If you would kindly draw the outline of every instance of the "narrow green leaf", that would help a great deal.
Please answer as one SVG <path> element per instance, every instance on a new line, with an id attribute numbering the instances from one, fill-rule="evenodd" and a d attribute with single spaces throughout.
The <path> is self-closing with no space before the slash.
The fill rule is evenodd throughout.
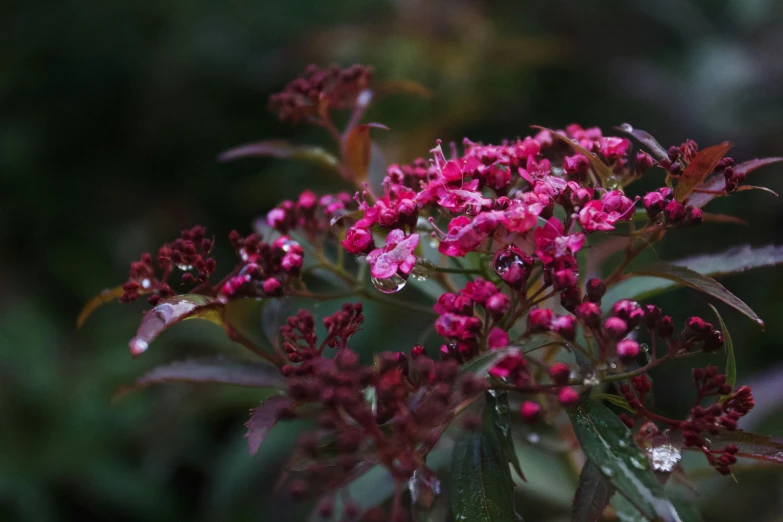
<path id="1" fill-rule="evenodd" d="M 675 283 L 693 288 L 718 299 L 741 312 L 763 327 L 764 323 L 752 309 L 740 299 L 711 277 L 703 275 L 686 267 L 660 263 L 649 268 L 638 270 L 630 274 L 631 277 L 638 276 L 650 276 L 669 280 Z"/>
<path id="2" fill-rule="evenodd" d="M 714 254 L 708 254 L 690 257 L 671 262 L 671 265 L 688 268 L 692 271 L 711 277 L 717 277 L 761 267 L 772 266 L 783 263 L 783 246 L 771 245 L 755 248 L 747 244 Z M 602 300 L 604 306 L 610 307 L 618 300 L 624 298 L 631 298 L 641 300 L 678 287 L 681 284 L 673 280 L 654 277 L 636 277 L 632 273 L 632 277 L 610 288 Z"/>
<path id="3" fill-rule="evenodd" d="M 732 431 L 724 430 L 716 434 L 709 434 L 710 447 L 718 449 L 725 448 L 728 444 L 733 444 L 737 446 L 739 450 L 736 456 L 783 464 L 783 441 L 776 440 L 767 435 L 760 435 L 742 430 L 738 430 Z M 678 431 L 673 434 L 673 441 L 679 443 L 683 442 L 682 436 Z M 685 450 L 701 451 L 701 448 L 693 447 L 684 447 Z"/>
<path id="4" fill-rule="evenodd" d="M 482 425 L 474 431 L 462 431 L 457 437 L 452 457 L 452 508 L 455 520 L 475 522 L 514 522 L 518 520 L 514 506 L 513 482 L 504 450 L 493 425 L 491 409 L 485 407 Z"/>
<path id="5" fill-rule="evenodd" d="M 678 487 L 667 487 L 666 492 L 668 497 L 674 506 L 682 522 L 702 522 L 701 512 L 695 498 L 691 495 L 687 494 Z"/>
<path id="6" fill-rule="evenodd" d="M 718 163 L 732 146 L 731 142 L 724 142 L 720 144 L 705 148 L 699 151 L 686 167 L 680 176 L 674 194 L 676 200 L 680 202 L 684 201 L 698 185 L 702 183 L 709 174 L 713 172 Z"/>
<path id="7" fill-rule="evenodd" d="M 566 136 L 555 131 L 544 127 L 534 125 L 532 128 L 549 131 L 552 135 L 552 136 L 567 144 L 576 150 L 581 154 L 587 158 L 596 175 L 602 182 L 614 176 L 614 174 L 610 167 L 608 166 L 599 159 L 597 155 L 589 151 L 577 143 Z"/>
<path id="8" fill-rule="evenodd" d="M 223 315 L 224 305 L 214 298 L 196 294 L 185 294 L 164 299 L 158 302 L 156 306 L 145 313 L 140 324 L 136 335 L 129 343 L 131 354 L 135 357 L 146 351 L 150 343 L 161 333 L 170 326 L 179 322 L 190 319 L 199 319 L 206 320 L 223 327 Z"/>
<path id="9" fill-rule="evenodd" d="M 224 162 L 247 157 L 272 157 L 280 159 L 296 159 L 310 162 L 334 170 L 339 170 L 339 160 L 332 154 L 319 146 L 295 145 L 283 140 L 266 140 L 258 142 L 251 143 L 234 147 L 220 154 L 217 160 Z"/>
<path id="10" fill-rule="evenodd" d="M 597 393 L 591 396 L 596 399 L 601 399 L 606 401 L 614 405 L 624 409 L 632 413 L 635 413 L 635 409 L 631 408 L 627 400 L 623 397 L 619 395 L 614 394 L 602 393 Z"/>
<path id="11" fill-rule="evenodd" d="M 587 460 L 580 474 L 579 481 L 572 505 L 572 522 L 598 522 L 615 491 L 614 487 L 591 461 Z"/>
<path id="12" fill-rule="evenodd" d="M 492 409 L 493 419 L 493 423 L 508 461 L 512 466 L 520 478 L 526 481 L 514 444 L 511 432 L 511 420 L 508 393 L 504 391 L 491 391 L 486 394 L 486 407 Z"/>
<path id="13" fill-rule="evenodd" d="M 726 376 L 726 384 L 729 384 L 733 389 L 735 385 L 737 372 L 735 355 L 732 338 L 721 316 L 716 308 L 712 304 L 708 304 L 718 319 L 724 339 L 724 345 L 726 352 L 726 359 L 724 372 Z M 720 400 L 725 400 L 729 395 L 723 395 Z"/>
<path id="14" fill-rule="evenodd" d="M 579 406 L 567 410 L 573 425 L 576 436 L 585 454 L 599 469 L 612 485 L 649 519 L 659 519 L 665 522 L 677 522 L 678 518 L 673 506 L 666 498 L 662 485 L 651 471 L 647 457 L 635 443 L 629 430 L 617 415 L 597 401 L 589 400 Z"/>
<path id="15" fill-rule="evenodd" d="M 155 384 L 174 382 L 205 383 L 212 383 L 252 387 L 265 387 L 282 389 L 286 387 L 286 381 L 278 368 L 268 363 L 217 356 L 204 358 L 183 360 L 156 367 L 137 380 L 134 384 L 122 388 L 115 394 L 116 398 L 138 389 Z"/>
<path id="16" fill-rule="evenodd" d="M 618 522 L 645 522 L 646 519 L 637 508 L 624 497 L 618 494 L 615 494 L 611 502 L 611 503 L 615 510 L 615 512 Z"/>

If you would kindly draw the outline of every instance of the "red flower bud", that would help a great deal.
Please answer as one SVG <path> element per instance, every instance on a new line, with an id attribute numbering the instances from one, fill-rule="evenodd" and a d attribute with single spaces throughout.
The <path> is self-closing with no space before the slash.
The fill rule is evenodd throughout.
<path id="1" fill-rule="evenodd" d="M 525 401 L 521 406 L 520 411 L 520 415 L 522 419 L 526 422 L 531 423 L 536 422 L 540 416 L 542 410 L 541 406 L 537 403 L 532 401 Z"/>
<path id="2" fill-rule="evenodd" d="M 566 407 L 571 407 L 576 405 L 579 403 L 580 399 L 578 392 L 573 388 L 568 386 L 561 389 L 558 395 L 559 402 Z"/>
<path id="3" fill-rule="evenodd" d="M 556 363 L 549 367 L 549 374 L 552 380 L 556 384 L 563 384 L 567 383 L 570 375 L 570 368 L 564 363 Z"/>
<path id="4" fill-rule="evenodd" d="M 628 359 L 635 358 L 639 354 L 640 348 L 637 342 L 629 339 L 625 339 L 617 343 L 617 354 L 621 357 Z"/>
<path id="5" fill-rule="evenodd" d="M 585 287 L 588 300 L 596 303 L 600 303 L 601 299 L 606 292 L 606 287 L 602 280 L 596 278 L 592 278 L 588 280 Z"/>

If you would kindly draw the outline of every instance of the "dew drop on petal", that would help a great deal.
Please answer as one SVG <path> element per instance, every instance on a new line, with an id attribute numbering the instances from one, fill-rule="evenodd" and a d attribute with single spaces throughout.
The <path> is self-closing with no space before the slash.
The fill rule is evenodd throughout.
<path id="1" fill-rule="evenodd" d="M 147 342 L 141 339 L 135 337 L 130 341 L 129 346 L 131 353 L 131 355 L 135 356 L 139 355 L 147 350 L 149 346 Z"/>
<path id="2" fill-rule="evenodd" d="M 371 281 L 375 288 L 379 291 L 386 294 L 390 294 L 398 292 L 403 289 L 407 281 L 398 274 L 394 274 L 392 277 L 383 279 L 372 277 Z"/>
<path id="3" fill-rule="evenodd" d="M 681 452 L 676 446 L 668 443 L 651 448 L 648 452 L 649 459 L 653 467 L 656 471 L 667 472 L 671 472 L 681 459 Z"/>

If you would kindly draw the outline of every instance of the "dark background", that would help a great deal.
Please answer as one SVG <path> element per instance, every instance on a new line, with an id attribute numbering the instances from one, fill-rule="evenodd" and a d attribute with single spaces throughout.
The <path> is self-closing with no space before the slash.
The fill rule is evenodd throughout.
<path id="1" fill-rule="evenodd" d="M 156 364 L 188 354 L 234 351 L 211 325 L 188 324 L 166 333 L 143 358 L 132 362 L 126 349 L 144 306 L 111 304 L 97 312 L 80 332 L 74 328 L 78 311 L 91 296 L 124 280 L 129 262 L 194 224 L 204 224 L 219 238 L 218 260 L 230 258 L 224 237 L 232 227 L 249 233 L 252 219 L 308 185 L 327 189 L 329 176 L 316 168 L 273 160 L 251 160 L 219 165 L 214 156 L 232 145 L 263 138 L 286 137 L 299 142 L 329 144 L 317 130 L 280 124 L 266 109 L 266 99 L 310 63 L 373 64 L 378 78 L 409 78 L 430 87 L 435 96 L 428 100 L 396 95 L 377 105 L 368 117 L 393 129 L 378 139 L 387 161 L 404 162 L 426 154 L 436 138 L 492 141 L 528 134 L 531 123 L 560 128 L 571 121 L 607 129 L 627 121 L 654 134 L 666 146 L 691 138 L 705 146 L 729 139 L 739 160 L 783 153 L 783 4 L 775 0 L 729 0 L 485 2 L 453 0 L 382 0 L 219 2 L 187 0 L 108 2 L 4 1 L 0 13 L 0 519 L 17 521 L 97 520 L 288 520 L 302 517 L 273 487 L 293 436 L 284 428 L 274 430 L 257 457 L 249 458 L 242 435 L 247 412 L 261 397 L 255 391 L 163 385 L 111 403 L 111 392 Z M 749 427 L 783 435 L 780 383 L 783 379 L 783 274 L 770 268 L 727 278 L 724 284 L 767 319 L 766 333 L 737 313 L 721 307 L 737 348 L 740 382 L 760 384 L 757 401 L 766 409 L 750 417 Z M 750 221 L 750 227 L 714 224 L 670 235 L 655 251 L 663 259 L 721 250 L 733 244 L 780 242 L 783 207 L 772 195 L 754 191 L 716 202 L 709 210 L 734 214 Z M 700 483 L 707 520 L 767 520 L 783 520 L 781 472 L 738 471 L 739 485 L 726 478 Z M 531 520 L 566 520 L 572 485 L 552 483 L 564 493 L 536 500 L 548 470 L 530 463 L 521 512 Z M 660 407 L 682 412 L 688 392 L 688 369 L 681 366 L 655 379 Z M 383 333 L 407 326 L 375 312 L 357 342 L 377 348 L 377 339 L 390 339 L 392 350 L 409 349 L 412 340 Z M 709 312 L 703 297 L 683 289 L 658 300 L 677 319 Z M 783 167 L 775 165 L 753 174 L 752 183 L 783 191 Z"/>

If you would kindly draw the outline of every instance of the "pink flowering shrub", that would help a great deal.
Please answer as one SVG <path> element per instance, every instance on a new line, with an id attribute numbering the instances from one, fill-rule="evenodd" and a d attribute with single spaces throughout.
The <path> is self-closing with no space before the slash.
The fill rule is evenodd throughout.
<path id="1" fill-rule="evenodd" d="M 734 345 L 716 309 L 714 324 L 701 317 L 673 317 L 644 299 L 677 286 L 689 287 L 763 325 L 753 309 L 711 277 L 783 261 L 779 247 L 741 248 L 667 263 L 645 263 L 642 254 L 670 233 L 732 218 L 703 211 L 710 200 L 757 187 L 745 184 L 748 173 L 779 158 L 737 162 L 727 155 L 730 143 L 701 148 L 692 140 L 665 149 L 646 132 L 622 124 L 613 134 L 572 124 L 559 131 L 536 126 L 531 135 L 490 145 L 465 139 L 446 148 L 438 140 L 426 158 L 388 166 L 384 177 L 370 175 L 371 129 L 384 126 L 361 121 L 374 96 L 390 91 L 389 84 L 374 84 L 371 68 L 355 66 L 344 70 L 311 68 L 270 100 L 280 119 L 322 126 L 335 140 L 339 153 L 274 141 L 245 145 L 222 154 L 221 159 L 268 155 L 303 159 L 324 165 L 355 187 L 354 193 L 316 194 L 308 190 L 270 210 L 254 234 L 231 233 L 229 240 L 238 260 L 216 280 L 211 237 L 199 226 L 132 264 L 127 282 L 88 303 L 80 322 L 98 305 L 116 297 L 127 303 L 145 297 L 151 306 L 129 346 L 134 357 L 143 353 L 161 331 L 186 318 L 208 319 L 224 328 L 229 338 L 247 347 L 263 361 L 189 360 L 158 369 L 139 382 L 173 380 L 221 382 L 271 389 L 274 393 L 253 411 L 247 424 L 250 453 L 255 453 L 274 424 L 295 418 L 312 420 L 312 429 L 300 438 L 284 481 L 291 496 L 316 500 L 315 516 L 322 520 L 406 521 L 425 516 L 442 497 L 441 477 L 450 472 L 450 512 L 454 520 L 519 520 L 513 494 L 514 482 L 527 479 L 517 449 L 530 425 L 547 426 L 565 456 L 582 469 L 573 504 L 573 520 L 595 521 L 614 512 L 623 520 L 696 520 L 687 501 L 671 493 L 667 479 L 687 480 L 680 461 L 682 451 L 699 452 L 719 474 L 728 475 L 740 457 L 782 463 L 783 444 L 740 429 L 742 419 L 755 405 L 750 387 L 735 384 Z M 442 342 L 438 350 L 394 345 L 394 339 L 371 339 L 379 348 L 372 365 L 363 365 L 351 346 L 353 336 L 363 336 L 363 302 L 425 314 Z M 290 297 L 348 301 L 336 312 L 320 319 L 326 332 L 318 336 L 313 313 L 302 309 L 284 323 L 267 350 L 243 335 L 231 321 L 230 302 L 251 299 L 280 304 Z M 681 358 L 693 361 L 693 407 L 681 418 L 664 417 L 652 405 L 651 369 Z M 394 485 L 376 506 L 349 496 L 350 485 L 375 469 L 383 469 Z M 630 185 L 644 176 L 659 181 L 659 189 L 635 194 Z M 401 290 L 410 284 L 433 300 L 425 307 Z M 337 129 L 332 118 L 335 111 L 350 111 L 345 129 Z M 333 288 L 327 292 L 310 290 L 326 273 Z"/>

